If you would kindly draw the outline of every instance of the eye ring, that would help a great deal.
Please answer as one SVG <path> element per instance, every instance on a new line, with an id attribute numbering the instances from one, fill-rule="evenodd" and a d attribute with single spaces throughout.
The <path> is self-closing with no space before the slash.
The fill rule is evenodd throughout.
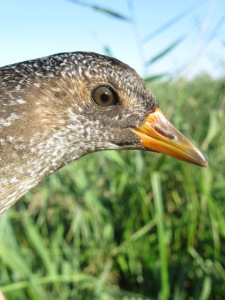
<path id="1" fill-rule="evenodd" d="M 95 104 L 102 107 L 108 107 L 114 105 L 118 103 L 118 98 L 114 90 L 111 88 L 107 86 L 102 85 L 95 88 L 92 93 L 92 98 Z"/>

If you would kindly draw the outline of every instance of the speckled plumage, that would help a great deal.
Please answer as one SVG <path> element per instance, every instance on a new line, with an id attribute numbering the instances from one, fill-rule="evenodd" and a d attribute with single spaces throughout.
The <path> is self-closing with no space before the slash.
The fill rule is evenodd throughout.
<path id="1" fill-rule="evenodd" d="M 0 213 L 4 211 L 31 188 L 44 178 L 59 168 L 80 157 L 91 152 L 106 149 L 141 149 L 140 139 L 130 131 L 131 127 L 141 126 L 148 113 L 155 110 L 157 103 L 153 94 L 149 91 L 144 82 L 132 68 L 115 59 L 93 53 L 76 52 L 74 53 L 63 53 L 43 58 L 7 66 L 0 69 Z M 118 104 L 104 108 L 96 105 L 92 99 L 92 90 L 99 85 L 106 85 L 112 87 L 116 92 L 119 98 Z"/>

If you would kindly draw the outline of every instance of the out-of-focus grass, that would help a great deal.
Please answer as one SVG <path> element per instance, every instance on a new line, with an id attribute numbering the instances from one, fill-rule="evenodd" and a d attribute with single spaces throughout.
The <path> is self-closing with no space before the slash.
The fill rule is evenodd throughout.
<path id="1" fill-rule="evenodd" d="M 209 163 L 209 168 L 201 168 L 184 163 L 162 155 L 148 152 L 133 151 L 96 153 L 85 157 L 62 169 L 48 178 L 29 193 L 5 214 L 0 217 L 0 286 L 8 300 L 23 299 L 102 299 L 202 299 L 223 299 L 225 294 L 225 203 L 225 170 L 224 166 L 225 126 L 225 79 L 214 81 L 206 76 L 201 76 L 190 82 L 183 81 L 156 83 L 151 87 L 157 96 L 162 110 L 183 133 L 194 141 L 205 153 Z"/>

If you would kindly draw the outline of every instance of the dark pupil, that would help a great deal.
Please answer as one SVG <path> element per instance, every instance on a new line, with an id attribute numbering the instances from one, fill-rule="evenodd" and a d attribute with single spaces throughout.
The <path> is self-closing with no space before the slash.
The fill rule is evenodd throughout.
<path id="1" fill-rule="evenodd" d="M 101 94 L 101 99 L 103 102 L 107 102 L 109 100 L 109 96 L 107 92 L 105 92 Z"/>

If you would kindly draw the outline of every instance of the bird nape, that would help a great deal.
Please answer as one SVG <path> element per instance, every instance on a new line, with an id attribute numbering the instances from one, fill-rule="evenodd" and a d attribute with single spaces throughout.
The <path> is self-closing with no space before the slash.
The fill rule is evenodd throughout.
<path id="1" fill-rule="evenodd" d="M 136 149 L 160 152 L 197 165 L 206 166 L 207 162 L 201 153 L 167 120 L 158 107 L 158 102 L 145 83 L 133 69 L 116 59 L 94 53 L 78 52 L 63 53 L 7 66 L 0 68 L 0 213 L 4 211 L 14 203 L 31 188 L 54 171 L 82 156 L 95 151 L 114 149 Z"/>

